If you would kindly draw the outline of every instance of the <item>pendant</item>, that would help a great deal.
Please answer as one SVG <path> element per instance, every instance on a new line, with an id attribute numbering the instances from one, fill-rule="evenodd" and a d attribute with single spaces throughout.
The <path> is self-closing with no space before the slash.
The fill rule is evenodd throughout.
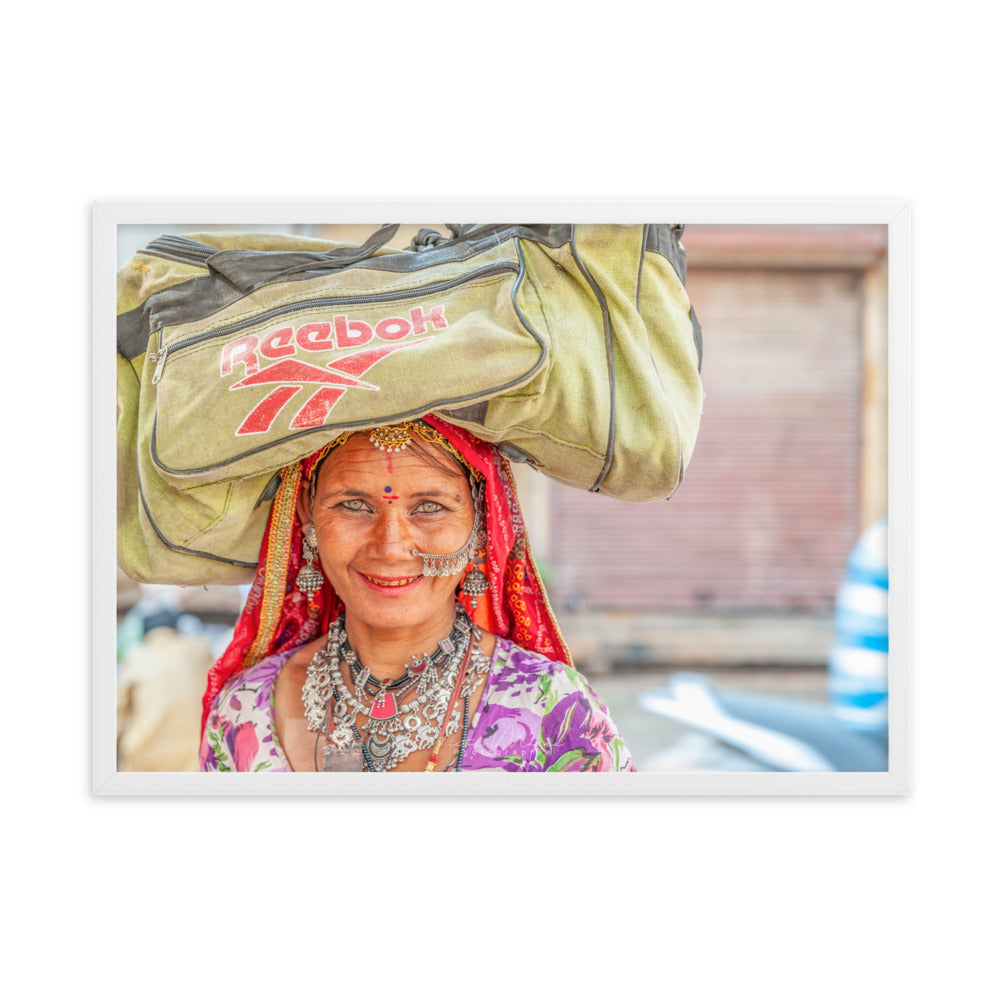
<path id="1" fill-rule="evenodd" d="M 363 760 L 361 748 L 356 745 L 346 749 L 339 749 L 331 745 L 327 745 L 322 748 L 323 758 L 322 772 L 360 772 L 363 768 Z"/>
<path id="2" fill-rule="evenodd" d="M 375 699 L 369 711 L 369 717 L 373 720 L 383 721 L 392 719 L 397 715 L 398 709 L 395 697 L 392 693 L 383 690 Z"/>
<path id="3" fill-rule="evenodd" d="M 366 742 L 366 747 L 374 765 L 374 769 L 380 771 L 385 770 L 389 759 L 393 753 L 395 742 L 393 736 L 388 734 L 382 738 L 372 734 Z"/>

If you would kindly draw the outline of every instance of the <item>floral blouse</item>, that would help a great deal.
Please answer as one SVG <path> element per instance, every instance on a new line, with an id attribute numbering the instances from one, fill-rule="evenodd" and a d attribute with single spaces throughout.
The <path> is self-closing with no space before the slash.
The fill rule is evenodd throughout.
<path id="1" fill-rule="evenodd" d="M 582 675 L 575 670 L 498 637 L 484 693 L 471 722 L 461 770 L 548 771 L 635 771 L 632 758 L 610 716 Z M 202 771 L 292 771 L 275 732 L 273 713 L 275 680 L 294 650 L 275 655 L 234 676 L 217 695 L 208 718 L 200 753 Z"/>

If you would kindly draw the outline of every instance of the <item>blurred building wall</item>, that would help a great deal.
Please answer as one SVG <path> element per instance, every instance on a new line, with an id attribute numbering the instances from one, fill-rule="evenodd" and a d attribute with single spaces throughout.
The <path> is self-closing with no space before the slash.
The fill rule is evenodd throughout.
<path id="1" fill-rule="evenodd" d="M 864 492 L 882 493 L 878 482 L 863 483 L 865 378 L 877 380 L 880 373 L 865 368 L 868 276 L 884 253 L 884 227 L 845 229 L 693 227 L 683 237 L 688 253 L 688 290 L 703 329 L 705 407 L 695 452 L 680 488 L 669 501 L 634 506 L 553 484 L 551 491 L 546 559 L 552 571 L 554 602 L 576 610 L 830 610 L 846 558 L 866 521 L 884 513 L 884 500 L 863 504 Z"/>

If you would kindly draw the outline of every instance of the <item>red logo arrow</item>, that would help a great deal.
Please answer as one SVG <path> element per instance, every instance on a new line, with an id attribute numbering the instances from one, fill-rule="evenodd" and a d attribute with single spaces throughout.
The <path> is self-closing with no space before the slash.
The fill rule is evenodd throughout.
<path id="1" fill-rule="evenodd" d="M 360 380 L 361 376 L 391 352 L 428 342 L 424 340 L 393 344 L 373 349 L 359 351 L 328 363 L 325 368 L 292 359 L 285 359 L 244 378 L 230 386 L 230 390 L 260 385 L 278 384 L 247 416 L 236 432 L 237 436 L 268 432 L 279 412 L 306 384 L 321 385 L 307 400 L 291 420 L 289 429 L 299 429 L 322 425 L 333 407 L 350 387 L 379 392 L 379 386 Z"/>

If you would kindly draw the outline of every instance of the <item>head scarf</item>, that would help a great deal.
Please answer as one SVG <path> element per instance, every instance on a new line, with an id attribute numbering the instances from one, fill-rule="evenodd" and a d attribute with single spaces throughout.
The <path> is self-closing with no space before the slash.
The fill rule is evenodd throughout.
<path id="1" fill-rule="evenodd" d="M 210 671 L 203 701 L 202 730 L 216 695 L 231 676 L 273 654 L 293 649 L 325 633 L 344 606 L 327 579 L 310 600 L 297 588 L 296 579 L 302 564 L 302 527 L 296 508 L 300 490 L 307 489 L 312 473 L 322 458 L 352 435 L 348 431 L 303 460 L 282 470 L 280 486 L 273 502 L 263 538 L 257 572 L 229 646 Z M 468 596 L 459 596 L 474 622 L 482 628 L 556 661 L 571 664 L 570 654 L 559 631 L 531 553 L 509 463 L 494 446 L 457 427 L 429 415 L 422 420 L 442 437 L 446 451 L 454 450 L 483 486 L 487 546 L 477 565 L 489 580 L 489 591 L 472 610 Z"/>

